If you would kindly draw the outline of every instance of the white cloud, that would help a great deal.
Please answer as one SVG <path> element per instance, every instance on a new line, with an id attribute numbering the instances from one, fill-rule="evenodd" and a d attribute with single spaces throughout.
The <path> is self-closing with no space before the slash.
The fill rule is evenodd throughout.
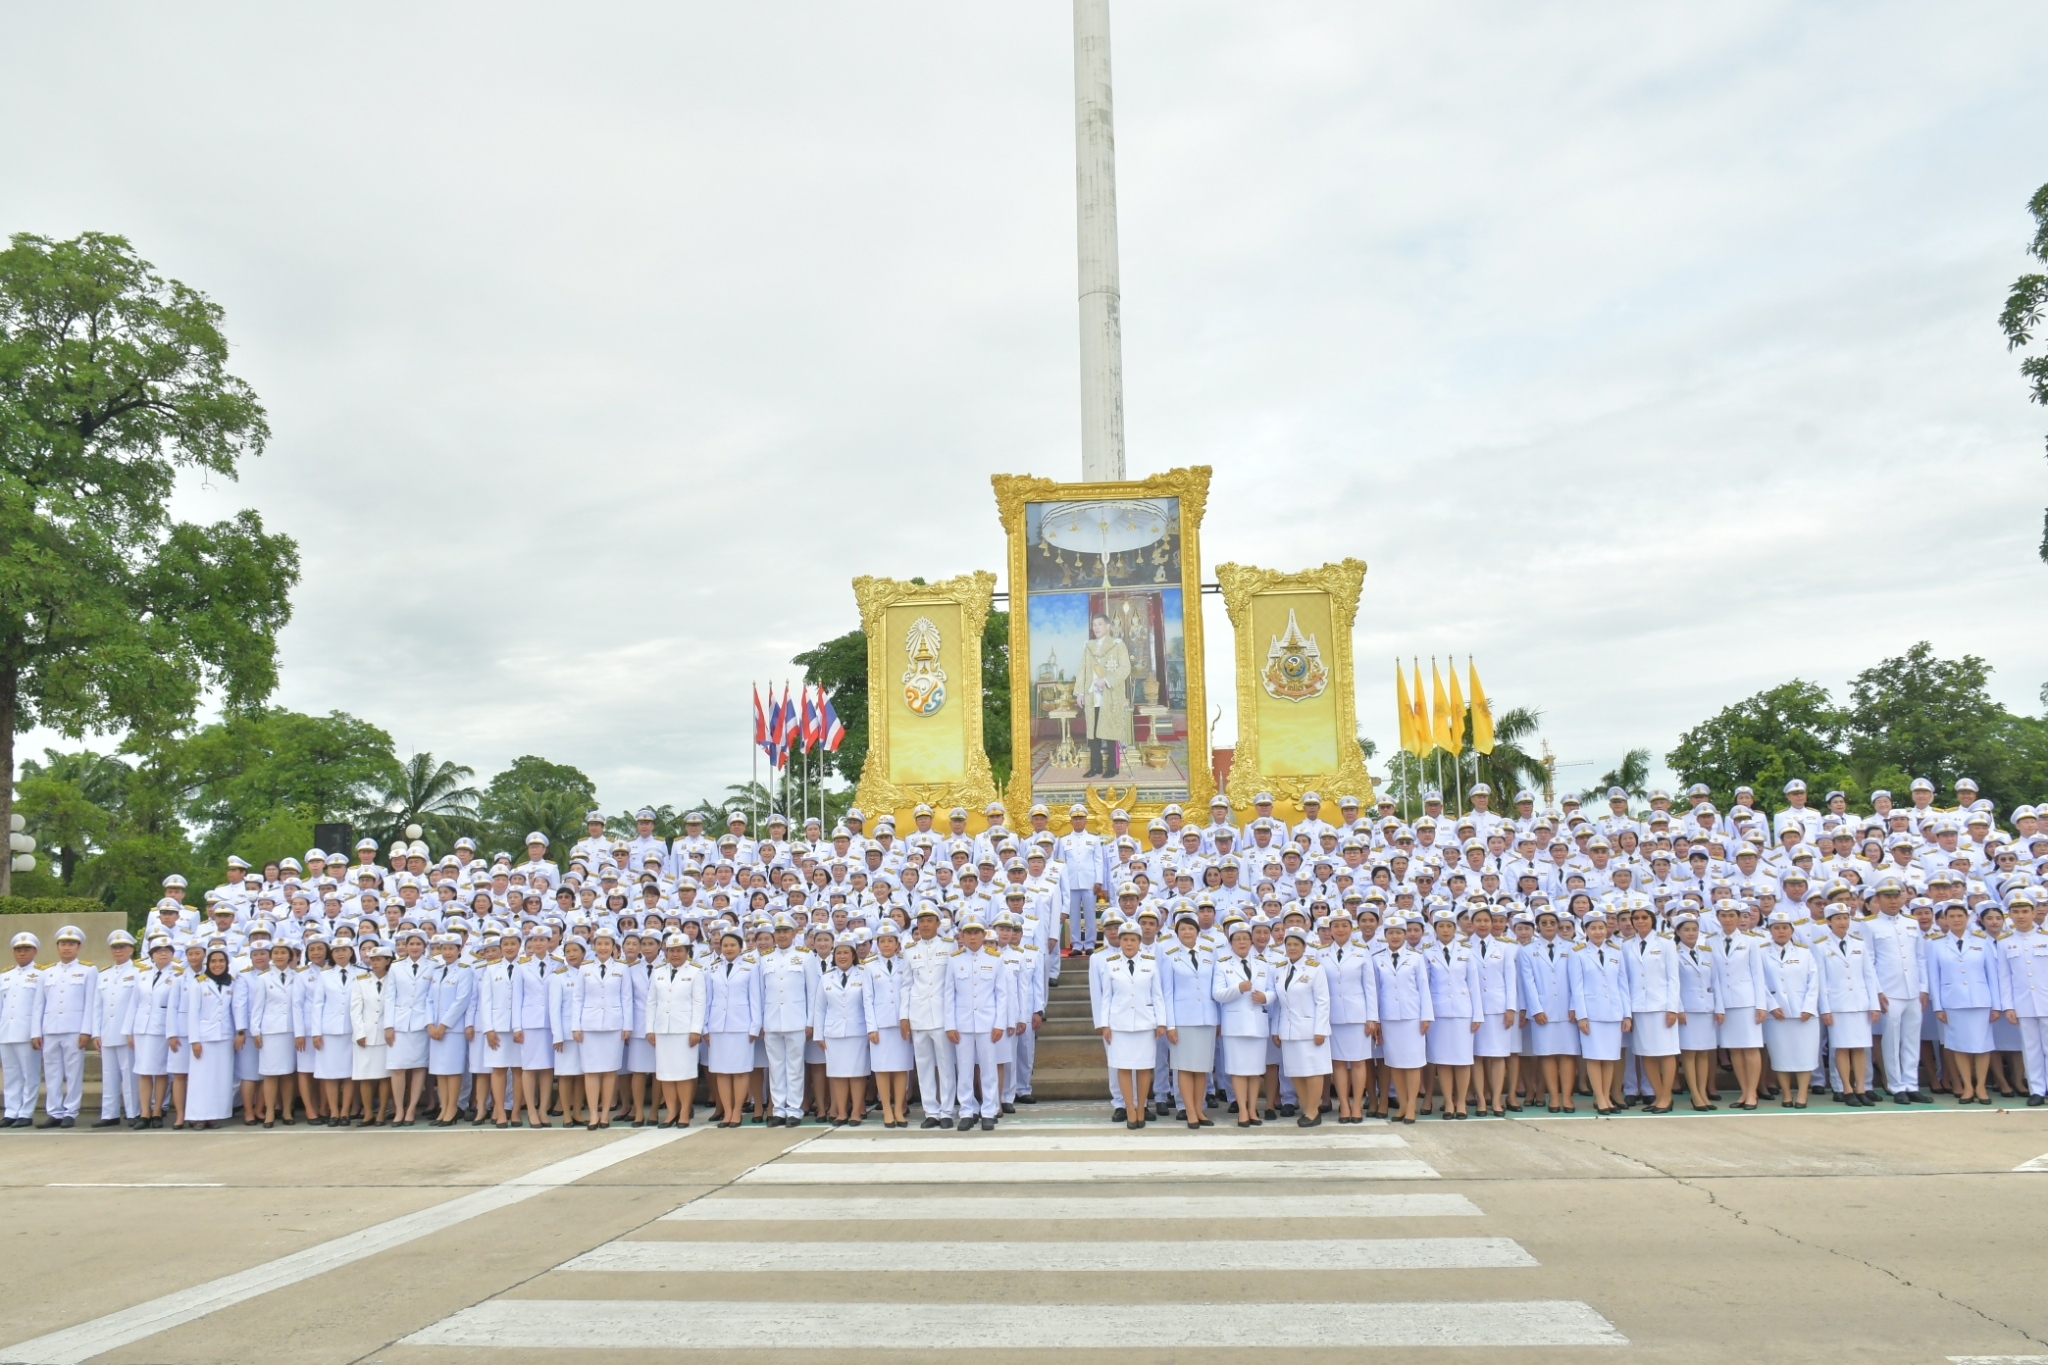
<path id="1" fill-rule="evenodd" d="M 238 365 L 268 402 L 277 439 L 237 487 L 187 493 L 190 516 L 251 504 L 302 540 L 307 575 L 285 643 L 282 704 L 353 711 L 483 771 L 533 751 L 591 770 L 609 803 L 683 799 L 745 775 L 747 681 L 790 675 L 789 655 L 853 624 L 850 577 L 1002 568 L 989 473 L 1077 474 L 1070 37 L 1058 6 L 790 5 L 755 7 L 132 8 L 15 7 L 0 72 L 0 224 L 51 234 L 112 229 L 226 307 Z M 1215 464 L 1207 556 L 1288 568 L 1354 553 L 1371 562 L 1357 641 L 1365 729 L 1391 738 L 1390 656 L 1471 651 L 1498 701 L 1541 705 L 1559 755 L 1609 765 L 1751 691 L 1796 674 L 1831 684 L 1920 638 L 1991 659 L 2002 700 L 2031 710 L 2048 658 L 2024 605 L 2040 593 L 2041 429 L 1993 325 L 2042 181 L 2048 15 L 2019 3 L 1956 8 L 1198 5 L 1117 3 L 1114 21 L 1130 465 Z M 1229 705 L 1228 623 L 1211 600 L 1211 693 Z"/>

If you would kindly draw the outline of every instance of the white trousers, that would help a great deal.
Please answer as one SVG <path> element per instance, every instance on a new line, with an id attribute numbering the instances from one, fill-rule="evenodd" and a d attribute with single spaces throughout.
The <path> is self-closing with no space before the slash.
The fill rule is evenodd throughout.
<path id="1" fill-rule="evenodd" d="M 952 1119 L 957 1111 L 955 1084 L 954 1046 L 947 1037 L 945 1029 L 916 1029 L 912 1036 L 921 1108 L 927 1118 Z"/>
<path id="2" fill-rule="evenodd" d="M 9 1119 L 29 1119 L 33 1116 L 41 1080 L 41 1054 L 27 1042 L 0 1044 L 0 1074 L 4 1074 L 4 1116 Z"/>
<path id="3" fill-rule="evenodd" d="M 971 1031 L 963 1030 L 954 1051 L 958 1112 L 961 1117 L 974 1117 L 977 1112 L 975 1093 L 975 1070 L 979 1066 L 981 1079 L 978 1113 L 981 1118 L 997 1118 L 1000 1114 L 1001 1090 L 997 1043 L 990 1039 L 990 1028 Z"/>
<path id="4" fill-rule="evenodd" d="M 1096 915 L 1096 899 L 1093 888 L 1068 893 L 1066 911 L 1070 940 L 1075 949 L 1085 954 L 1094 948 L 1097 934 Z"/>
<path id="5" fill-rule="evenodd" d="M 1032 1072 L 1035 1060 L 1036 1033 L 1027 1020 L 1024 1031 L 1013 1040 L 1013 1058 L 1005 1073 L 1002 1098 L 1005 1103 L 1013 1103 L 1018 1095 L 1030 1093 Z"/>
<path id="6" fill-rule="evenodd" d="M 84 1053 L 76 1033 L 61 1034 L 44 1037 L 42 1050 L 45 1084 L 45 1111 L 52 1119 L 75 1118 L 81 1106 L 84 1068 Z"/>
<path id="7" fill-rule="evenodd" d="M 2030 1095 L 2048 1095 L 2048 1018 L 2022 1015 L 2019 1020 L 2021 1029 L 2028 1089 Z"/>
<path id="8" fill-rule="evenodd" d="M 100 1114 L 101 1119 L 135 1118 L 140 1116 L 139 1090 L 135 1068 L 134 1048 L 126 1045 L 103 1042 L 101 1051 L 102 1095 Z"/>
<path id="9" fill-rule="evenodd" d="M 805 1087 L 805 1035 L 802 1029 L 765 1032 L 766 1065 L 770 1107 L 774 1115 L 786 1118 L 800 1118 L 803 1110 Z"/>
<path id="10" fill-rule="evenodd" d="M 1903 1000 L 1888 998 L 1888 1007 L 1884 1014 L 1879 1042 L 1887 1090 L 1893 1094 L 1912 1092 L 1919 1090 L 1918 1068 L 1920 1057 L 1922 1007 L 1916 995 Z"/>

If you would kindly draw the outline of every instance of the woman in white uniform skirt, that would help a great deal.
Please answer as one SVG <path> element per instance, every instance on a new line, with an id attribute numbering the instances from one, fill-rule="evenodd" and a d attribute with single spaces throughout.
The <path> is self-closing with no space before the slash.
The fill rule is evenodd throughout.
<path id="1" fill-rule="evenodd" d="M 1575 1112 L 1573 1096 L 1580 1035 L 1571 1015 L 1570 977 L 1574 946 L 1560 934 L 1560 918 L 1547 907 L 1535 917 L 1536 938 L 1521 951 L 1517 959 L 1520 1007 L 1528 1022 L 1529 1054 L 1539 1060 L 1549 1113 Z"/>
<path id="2" fill-rule="evenodd" d="M 1377 975 L 1368 944 L 1353 939 L 1353 922 L 1350 909 L 1340 906 L 1326 920 L 1332 942 L 1317 953 L 1329 985 L 1331 1004 L 1330 1048 L 1332 1061 L 1333 1096 L 1339 1124 L 1363 1123 L 1365 1102 L 1372 1091 L 1372 1041 L 1368 1031 L 1376 1024 Z"/>
<path id="3" fill-rule="evenodd" d="M 1374 958 L 1377 977 L 1381 1064 L 1393 1079 L 1394 1105 L 1389 1121 L 1414 1124 L 1421 1086 L 1422 1070 L 1427 1060 L 1427 1038 L 1434 1015 L 1427 967 L 1419 950 L 1407 944 L 1407 917 L 1389 914 L 1387 924 L 1389 949 Z"/>
<path id="4" fill-rule="evenodd" d="M 318 1053 L 312 1042 L 313 995 L 318 986 L 320 972 L 329 967 L 328 944 L 324 935 L 309 932 L 303 940 L 304 960 L 291 972 L 294 998 L 294 1059 L 300 1097 L 309 1123 L 320 1123 L 323 1114 L 315 1072 L 315 1064 Z M 289 1105 L 285 1122 L 290 1123 Z"/>
<path id="5" fill-rule="evenodd" d="M 586 958 L 583 942 L 571 935 L 563 943 L 563 965 L 555 967 L 548 974 L 550 1033 L 553 1039 L 555 1077 L 560 1080 L 559 1095 L 566 1127 L 576 1127 L 582 1107 L 583 1085 L 581 1010 L 582 969 Z"/>
<path id="6" fill-rule="evenodd" d="M 829 1119 L 834 1127 L 858 1126 L 863 1118 L 869 1062 L 870 1034 L 870 987 L 867 970 L 858 963 L 858 950 L 851 933 L 839 935 L 813 998 L 809 1034 L 824 1048 L 829 1091 Z"/>
<path id="7" fill-rule="evenodd" d="M 1516 1023 L 1519 989 L 1515 947 L 1495 935 L 1495 917 L 1487 907 L 1474 907 L 1470 919 L 1470 945 L 1479 981 L 1478 1012 L 1479 1029 L 1473 1035 L 1475 1082 L 1481 1112 L 1503 1118 L 1509 1108 L 1519 1109 L 1519 1103 L 1508 1086 L 1508 1060 L 1520 1043 Z"/>
<path id="8" fill-rule="evenodd" d="M 612 931 L 600 927 L 591 939 L 593 960 L 583 965 L 581 994 L 582 1058 L 586 1096 L 591 1112 L 588 1127 L 602 1129 L 610 1126 L 626 1036 L 632 1025 L 632 970 L 616 957 L 617 941 Z"/>
<path id="9" fill-rule="evenodd" d="M 1276 968 L 1274 986 L 1273 1035 L 1282 1050 L 1282 1072 L 1293 1084 L 1299 1099 L 1298 1126 L 1307 1127 L 1320 1125 L 1323 1081 L 1332 1066 L 1329 1043 L 1330 1015 L 1329 985 L 1317 959 L 1306 954 L 1310 932 L 1298 925 L 1289 927 L 1283 936 L 1285 961 Z"/>
<path id="10" fill-rule="evenodd" d="M 1713 1087 L 1715 1051 L 1724 1014 L 1719 1008 L 1717 990 L 1718 967 L 1711 946 L 1701 942 L 1698 916 L 1689 910 L 1676 916 L 1674 931 L 1678 957 L 1680 1009 L 1679 1034 L 1684 1076 L 1693 1110 L 1703 1112 L 1719 1108 L 1707 1098 Z"/>
<path id="11" fill-rule="evenodd" d="M 708 1039 L 706 1063 L 714 1078 L 720 1128 L 738 1128 L 742 1121 L 742 1107 L 754 1070 L 756 1040 L 760 1033 L 761 1000 L 756 961 L 743 951 L 744 941 L 738 929 L 728 928 L 720 933 L 718 958 L 708 969 L 706 1028 Z"/>
<path id="12" fill-rule="evenodd" d="M 2005 976 L 1994 956 L 1994 943 L 1981 932 L 1968 928 L 1968 912 L 1960 901 L 1945 904 L 1939 925 L 1944 932 L 1928 941 L 1926 949 L 1929 1007 L 1941 1024 L 1944 1070 L 1959 1103 L 1991 1103 L 1986 1085 L 1989 1057 L 1996 1044 L 1990 1025 L 1992 1009 L 2007 1009 Z"/>
<path id="13" fill-rule="evenodd" d="M 1733 1074 L 1742 1094 L 1732 1107 L 1745 1111 L 1756 1109 L 1763 1068 L 1763 1023 L 1770 1000 L 1762 962 L 1768 941 L 1754 930 L 1754 911 L 1744 903 L 1723 902 L 1716 912 L 1723 928 L 1714 957 L 1716 965 L 1715 995 L 1721 1018 L 1716 1040 L 1728 1053 Z"/>
<path id="14" fill-rule="evenodd" d="M 244 1126 L 256 1126 L 262 1117 L 259 1095 L 262 1077 L 260 1044 L 255 1035 L 258 1031 L 251 1026 L 255 1019 L 258 1002 L 250 997 L 251 988 L 260 988 L 260 977 L 269 974 L 270 949 L 267 941 L 257 938 L 246 949 L 249 960 L 249 968 L 235 977 L 235 1015 L 238 1027 L 235 1042 L 235 1078 L 238 1083 Z"/>
<path id="15" fill-rule="evenodd" d="M 703 968 L 690 960 L 690 940 L 679 932 L 667 936 L 664 961 L 648 972 L 645 1039 L 654 1055 L 658 1126 L 685 1128 L 690 1125 L 706 1014 L 706 975 Z M 658 1110 L 665 1102 L 669 1118 L 659 1121 Z"/>
<path id="16" fill-rule="evenodd" d="M 174 966 L 175 951 L 167 938 L 160 938 L 149 941 L 149 965 L 139 975 L 134 1003 L 132 1034 L 142 1122 L 147 1127 L 162 1128 L 162 1109 L 169 1093 L 169 1037 L 184 1025 L 182 1016 L 174 1022 L 172 1016 L 174 1001 L 181 1015 L 185 997 L 185 978 Z"/>
<path id="17" fill-rule="evenodd" d="M 1143 1128 L 1158 1040 L 1165 1035 L 1167 1014 L 1157 962 L 1151 954 L 1142 951 L 1142 934 L 1136 923 L 1128 923 L 1120 928 L 1117 948 L 1102 968 L 1103 994 L 1093 999 L 1093 1023 L 1107 1045 L 1107 1060 L 1127 1112 L 1127 1130 Z"/>
<path id="18" fill-rule="evenodd" d="M 1821 1026 L 1818 1016 L 1819 975 L 1812 951 L 1793 940 L 1793 917 L 1781 909 L 1770 914 L 1771 943 L 1764 951 L 1763 964 L 1771 1004 L 1763 1029 L 1773 1071 L 1777 1073 L 1781 1091 L 1781 1107 L 1805 1109 L 1812 1071 L 1820 1064 Z"/>
<path id="19" fill-rule="evenodd" d="M 1645 905 L 1638 905 L 1630 916 L 1635 935 L 1623 950 L 1631 971 L 1633 1024 L 1629 1042 L 1643 1078 L 1652 1090 L 1652 1101 L 1643 1112 L 1663 1115 L 1671 1110 L 1682 1042 L 1679 1031 L 1681 1007 L 1675 942 L 1656 932 L 1656 915 Z M 1630 896 L 1631 904 L 1642 898 Z"/>
<path id="20" fill-rule="evenodd" d="M 513 971 L 513 1043 L 516 1049 L 518 1108 L 524 1108 L 527 1127 L 547 1127 L 555 1057 L 548 1003 L 548 981 L 554 965 L 548 956 L 553 937 L 545 927 L 535 927 L 526 937 L 526 952 L 515 960 Z"/>
<path id="21" fill-rule="evenodd" d="M 1213 1125 L 1204 1112 L 1209 1075 L 1214 1065 L 1219 1010 L 1213 995 L 1214 956 L 1199 942 L 1200 923 L 1193 913 L 1181 912 L 1174 920 L 1175 943 L 1159 958 L 1163 974 L 1162 995 L 1168 1007 L 1168 1038 L 1171 1066 L 1177 1077 L 1181 1110 L 1190 1129 Z"/>
<path id="22" fill-rule="evenodd" d="M 1433 914 L 1430 927 L 1436 940 L 1425 952 L 1433 1010 L 1433 1026 L 1427 1037 L 1426 1050 L 1444 1106 L 1442 1119 L 1463 1119 L 1468 1116 L 1467 1099 L 1470 1090 L 1474 1040 L 1480 1028 L 1480 978 L 1477 958 L 1471 946 L 1459 940 L 1455 912 L 1441 908 Z"/>
<path id="23" fill-rule="evenodd" d="M 354 1036 L 349 1002 L 353 983 L 360 972 L 353 964 L 353 941 L 339 936 L 329 947 L 330 967 L 318 972 L 305 997 L 306 1025 L 313 1040 L 315 1077 L 320 1083 L 324 1109 L 329 1126 L 348 1126 L 354 1098 L 353 1066 Z"/>
<path id="24" fill-rule="evenodd" d="M 180 1111 L 181 1125 L 211 1130 L 231 1116 L 235 1092 L 234 1003 L 228 952 L 223 948 L 213 948 L 204 953 L 204 972 L 189 984 L 187 999 L 187 1021 L 182 1033 L 191 1053 L 186 1095 L 186 1108 Z"/>
<path id="25" fill-rule="evenodd" d="M 910 983 L 909 968 L 900 954 L 900 927 L 893 919 L 884 917 L 875 931 L 876 956 L 867 965 L 870 982 L 870 1063 L 885 1128 L 907 1128 L 908 1075 L 915 1065 L 912 1031 L 904 1006 L 904 994 Z"/>
<path id="26" fill-rule="evenodd" d="M 370 970 L 356 978 L 351 985 L 350 1009 L 355 1045 L 352 1051 L 352 1077 L 360 1098 L 364 1123 L 372 1127 L 384 1122 L 392 1101 L 391 1075 L 384 1023 L 384 996 L 393 959 L 393 947 L 376 939 L 363 944 Z"/>
<path id="27" fill-rule="evenodd" d="M 1572 956 L 1572 1014 L 1581 1034 L 1581 1048 L 1598 1114 L 1614 1113 L 1615 1074 L 1621 1058 L 1623 1038 L 1633 1024 L 1631 997 L 1623 951 L 1608 941 L 1609 926 L 1605 913 L 1597 908 L 1588 910 L 1582 925 L 1585 941 Z"/>
<path id="28" fill-rule="evenodd" d="M 171 1031 L 167 1044 L 168 1056 L 167 1065 L 173 1105 L 178 1115 L 172 1129 L 184 1129 L 188 1100 L 189 1076 L 192 1057 L 189 1038 L 186 1034 L 189 1017 L 189 1000 L 191 985 L 205 974 L 206 947 L 194 939 L 184 947 L 184 968 L 179 977 L 181 991 L 171 1009 Z"/>
<path id="29" fill-rule="evenodd" d="M 260 1097 L 244 1092 L 245 1117 L 260 1116 L 264 1127 L 274 1127 L 281 1098 L 288 1104 L 296 1069 L 292 1015 L 292 984 L 289 975 L 276 964 L 276 956 L 289 950 L 252 944 L 250 950 L 251 968 L 236 980 L 243 1012 L 242 1027 L 247 1036 L 246 1050 L 255 1055 Z"/>

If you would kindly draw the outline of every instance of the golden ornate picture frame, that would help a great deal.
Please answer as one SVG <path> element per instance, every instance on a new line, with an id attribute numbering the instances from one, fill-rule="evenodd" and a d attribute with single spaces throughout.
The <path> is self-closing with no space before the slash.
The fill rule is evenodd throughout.
<path id="1" fill-rule="evenodd" d="M 895 813 L 899 829 L 909 830 L 913 808 L 921 802 L 933 806 L 941 815 L 954 806 L 964 806 L 979 829 L 985 806 L 998 797 L 984 745 L 982 640 L 997 581 L 993 572 L 979 570 L 929 584 L 866 576 L 852 580 L 868 651 L 869 750 L 856 791 L 856 801 L 872 820 L 883 811 Z M 900 648 L 893 650 L 888 624 L 892 609 L 932 608 L 950 620 L 957 613 L 956 665 L 945 682 L 944 710 L 955 708 L 964 748 L 957 779 L 929 782 L 893 780 L 895 726 L 920 724 L 920 717 L 904 704 L 904 690 L 896 680 L 906 670 Z"/>
<path id="2" fill-rule="evenodd" d="M 1368 811 L 1375 804 L 1372 783 L 1357 738 L 1352 634 L 1367 565 L 1354 557 L 1293 573 L 1225 563 L 1215 569 L 1235 637 L 1238 737 L 1225 793 L 1238 811 L 1249 811 L 1252 796 L 1263 790 L 1274 795 L 1276 813 L 1294 822 L 1301 819 L 1300 797 L 1310 789 L 1319 793 L 1326 811 L 1334 811 L 1341 795 L 1354 795 Z M 1287 696 L 1265 687 L 1272 633 L 1254 626 L 1254 605 L 1259 598 L 1310 595 L 1327 596 L 1331 638 L 1318 642 L 1334 714 L 1329 722 L 1334 730 L 1336 762 L 1326 773 L 1269 773 L 1261 751 L 1261 696 L 1276 696 L 1275 708 L 1289 704 Z"/>
<path id="3" fill-rule="evenodd" d="M 1012 688 L 1013 767 L 1007 800 L 1013 813 L 1023 813 L 1039 801 L 1071 803 L 1070 793 L 1051 798 L 1033 791 L 1034 652 L 1030 636 L 1031 548 L 1028 531 L 1029 509 L 1040 504 L 1175 500 L 1179 518 L 1173 536 L 1178 577 L 1149 579 L 1142 585 L 1170 584 L 1181 591 L 1181 665 L 1185 700 L 1187 794 L 1177 798 L 1195 822 L 1215 792 L 1204 669 L 1200 533 L 1212 470 L 1207 466 L 1191 466 L 1136 480 L 1094 483 L 1065 483 L 1031 476 L 997 475 L 992 478 L 1000 519 L 1008 539 L 1008 583 L 1010 595 L 1010 672 Z M 1122 806 L 1140 823 L 1163 810 L 1169 799 L 1141 799 L 1138 784 L 1121 778 L 1085 783 L 1085 800 L 1094 828 L 1107 832 L 1109 811 Z M 1169 559 L 1162 554 L 1157 572 L 1164 574 Z M 1064 815 L 1063 808 L 1052 811 L 1056 825 Z"/>

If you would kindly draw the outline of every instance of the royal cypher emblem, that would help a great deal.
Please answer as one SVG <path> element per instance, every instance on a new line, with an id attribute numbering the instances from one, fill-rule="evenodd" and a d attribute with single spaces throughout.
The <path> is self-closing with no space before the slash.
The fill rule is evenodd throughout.
<path id="1" fill-rule="evenodd" d="M 903 698 L 910 711 L 921 717 L 929 717 L 942 709 L 946 699 L 946 674 L 939 664 L 941 638 L 939 630 L 929 618 L 918 617 L 906 633 L 905 647 L 909 665 L 902 677 Z"/>
<path id="2" fill-rule="evenodd" d="M 1286 632 L 1272 639 L 1263 676 L 1263 684 L 1268 694 L 1278 699 L 1297 702 L 1320 696 L 1327 686 L 1327 671 L 1314 636 L 1304 636 L 1299 627 L 1294 611 L 1290 609 Z"/>

